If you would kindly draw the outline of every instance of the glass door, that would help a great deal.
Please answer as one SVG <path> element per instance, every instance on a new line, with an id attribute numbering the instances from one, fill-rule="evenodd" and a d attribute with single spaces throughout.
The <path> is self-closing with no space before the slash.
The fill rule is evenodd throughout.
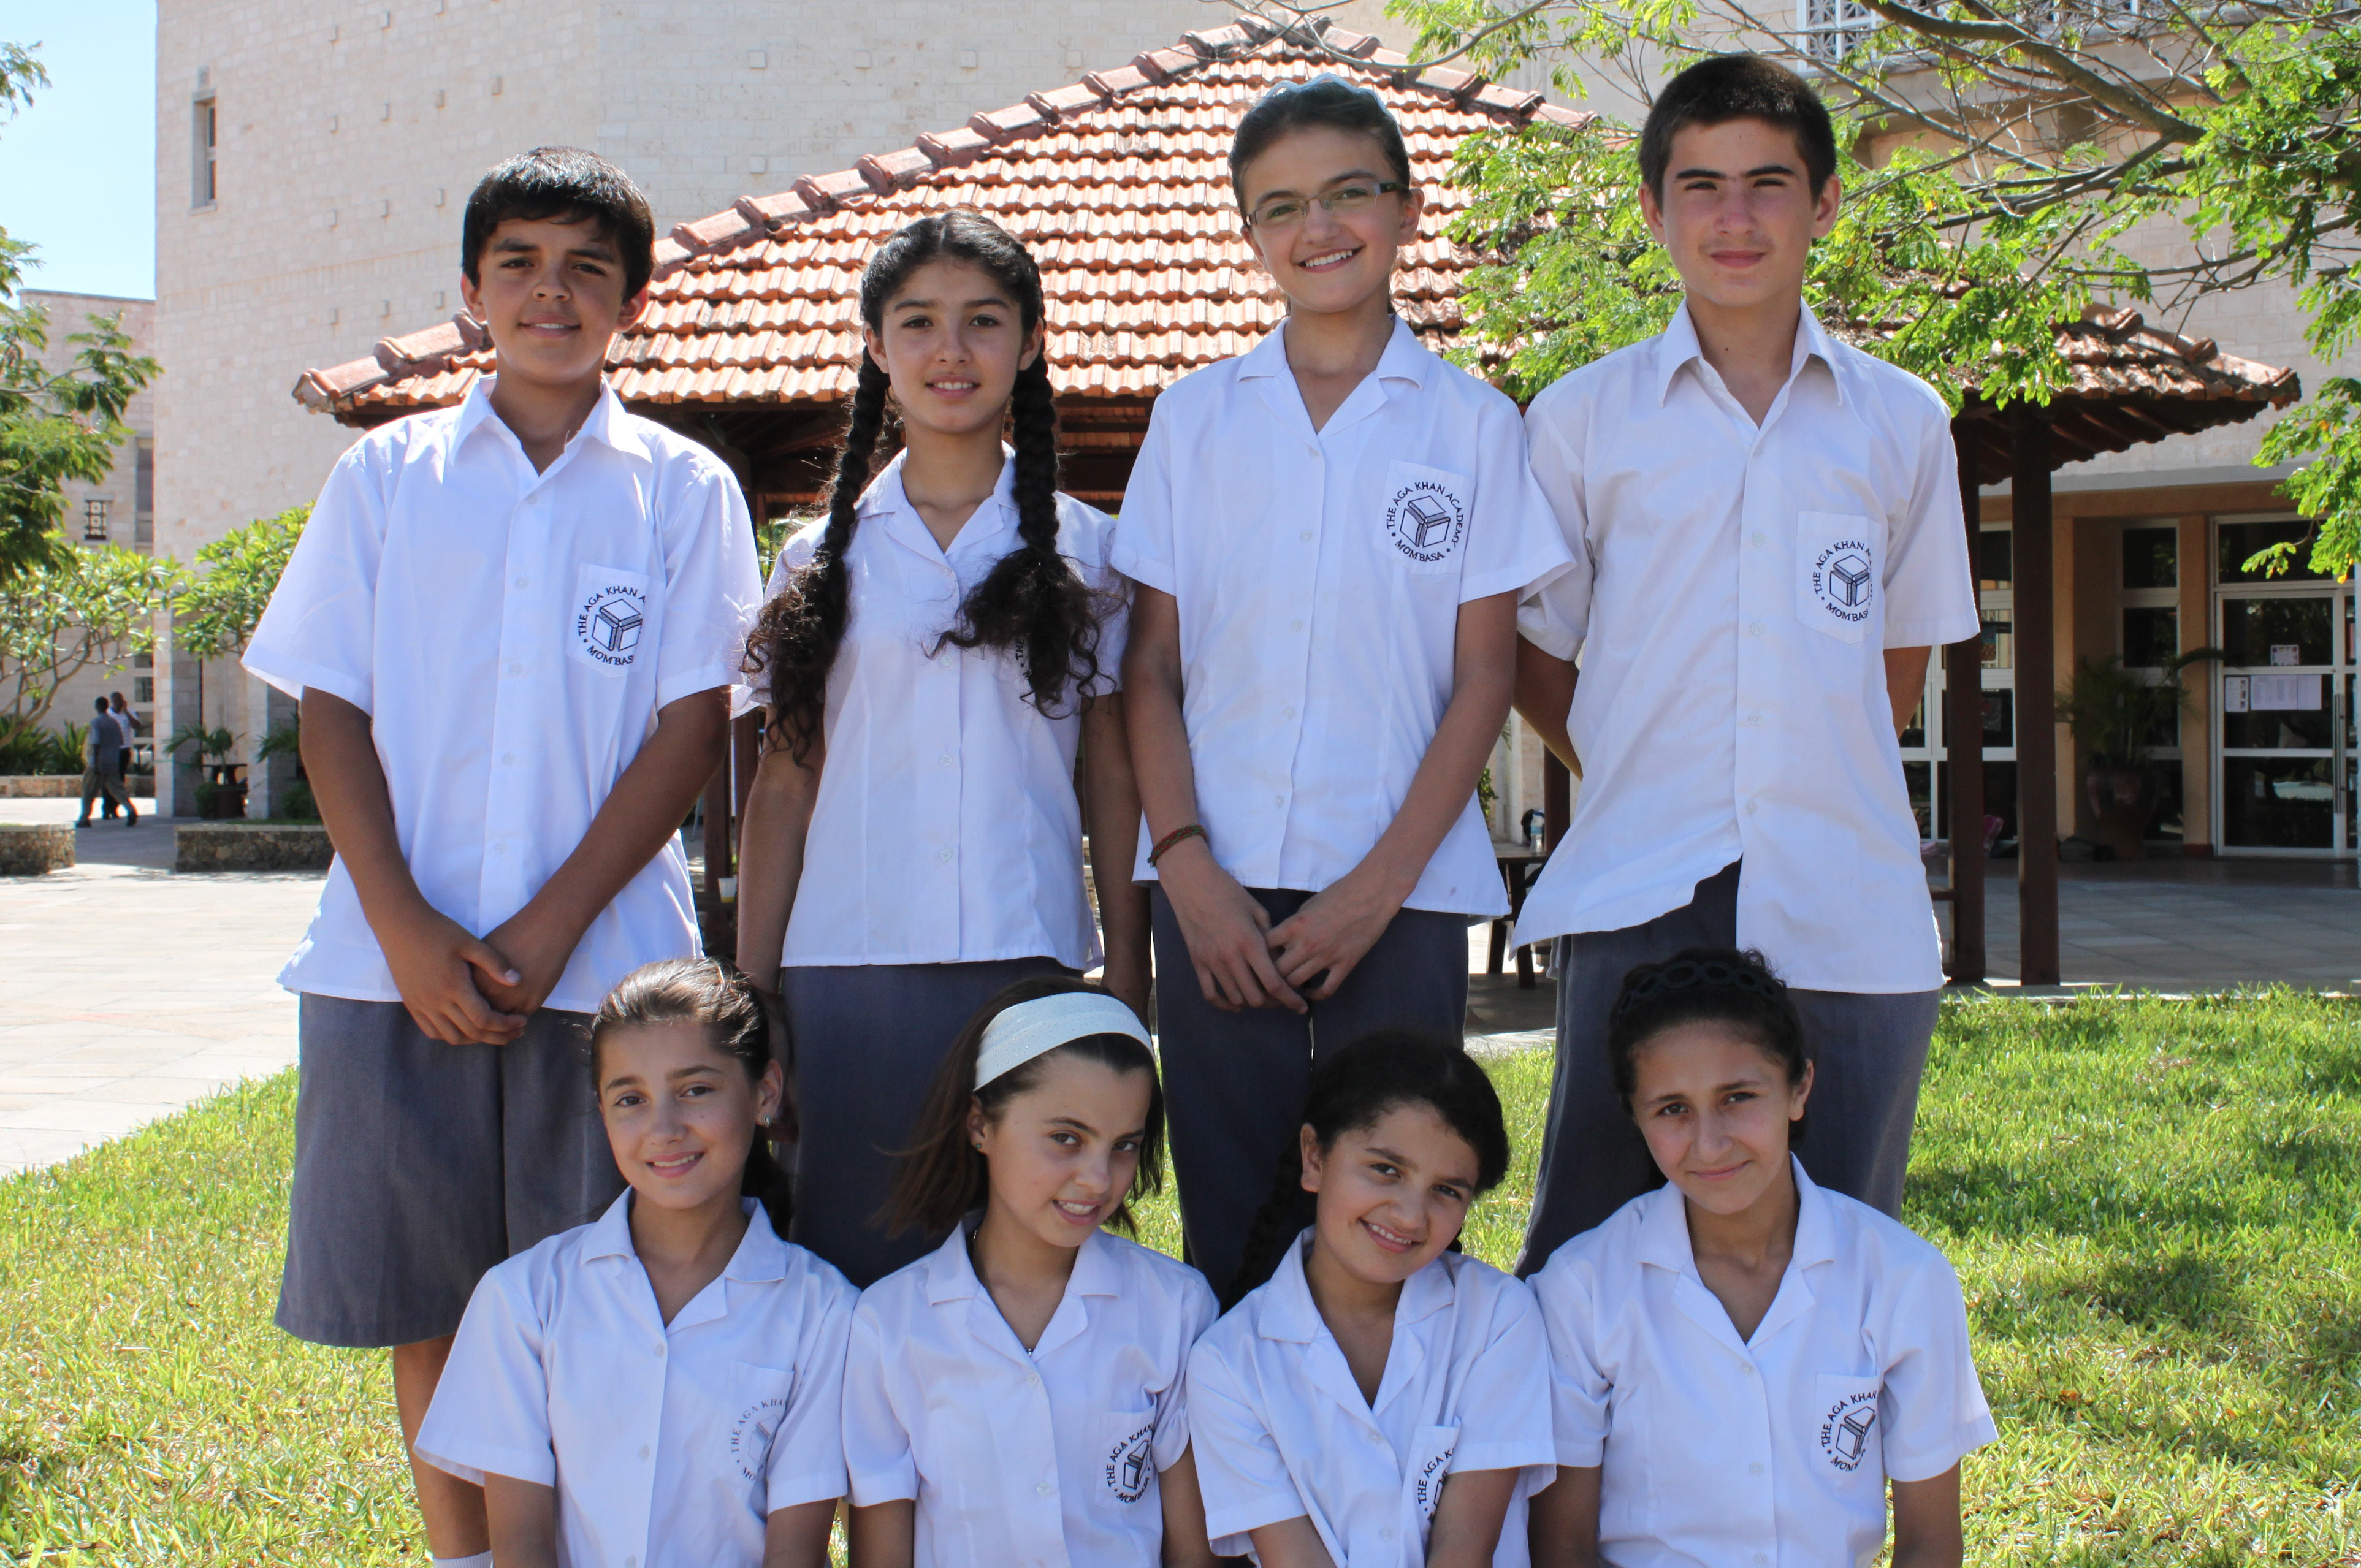
<path id="1" fill-rule="evenodd" d="M 2215 644 L 2224 653 L 2215 674 L 2216 711 L 2220 714 L 2216 782 L 2217 841 L 2225 852 L 2319 856 L 2351 854 L 2356 847 L 2351 795 L 2355 629 L 2352 591 L 2305 565 L 2312 528 L 2301 521 L 2224 521 L 2217 525 Z M 2246 568 L 2245 563 L 2259 551 L 2280 542 L 2298 545 L 2298 559 L 2276 578 Z"/>

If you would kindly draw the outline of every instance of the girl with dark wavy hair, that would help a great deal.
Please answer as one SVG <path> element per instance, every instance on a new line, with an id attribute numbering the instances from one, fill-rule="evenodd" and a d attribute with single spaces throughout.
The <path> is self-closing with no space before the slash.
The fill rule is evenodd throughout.
<path id="1" fill-rule="evenodd" d="M 803 1124 L 795 1236 L 863 1286 L 931 1249 L 940 1234 L 886 1235 L 873 1222 L 900 1147 L 943 1056 L 971 1015 L 1005 985 L 1032 974 L 1081 972 L 1100 962 L 1101 946 L 1082 877 L 1084 830 L 1095 850 L 1107 989 L 1144 1013 L 1148 983 L 1146 897 L 1128 879 L 1139 820 L 1116 680 L 1127 619 L 1121 582 L 1105 565 L 1110 519 L 1058 491 L 1058 438 L 1040 274 L 1020 242 L 976 213 L 947 210 L 910 223 L 878 249 L 861 279 L 861 362 L 827 515 L 787 542 L 748 652 L 748 667 L 768 708 L 767 745 L 747 808 L 741 851 L 738 963 L 785 1007 Z M 890 434 L 902 449 L 874 472 Z"/>

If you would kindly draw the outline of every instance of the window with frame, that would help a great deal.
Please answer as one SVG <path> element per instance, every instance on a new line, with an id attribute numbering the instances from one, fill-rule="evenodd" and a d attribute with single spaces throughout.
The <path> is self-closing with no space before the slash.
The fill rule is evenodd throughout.
<path id="1" fill-rule="evenodd" d="M 94 496 L 84 499 L 84 542 L 104 543 L 109 538 L 108 520 L 111 504 L 111 498 Z"/>
<path id="2" fill-rule="evenodd" d="M 1798 49 L 1812 60 L 1839 61 L 1867 39 L 1876 24 L 1876 17 L 1858 0 L 1798 0 Z"/>
<path id="3" fill-rule="evenodd" d="M 217 102 L 212 95 L 194 100 L 192 109 L 192 207 L 213 206 L 218 199 L 218 121 Z"/>

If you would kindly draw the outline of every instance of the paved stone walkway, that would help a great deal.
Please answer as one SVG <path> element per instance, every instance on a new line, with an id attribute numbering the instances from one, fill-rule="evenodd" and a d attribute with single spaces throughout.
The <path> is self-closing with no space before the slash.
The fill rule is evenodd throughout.
<path id="1" fill-rule="evenodd" d="M 318 900 L 319 873 L 227 874 L 177 878 L 170 872 L 170 824 L 144 818 L 149 803 L 139 801 L 144 821 L 136 829 L 107 822 L 77 833 L 78 866 L 37 879 L 0 879 L 0 1176 L 51 1164 L 171 1113 L 240 1080 L 276 1073 L 295 1060 L 295 1001 L 272 981 Z M 0 818 L 72 821 L 74 801 L 0 801 Z"/>

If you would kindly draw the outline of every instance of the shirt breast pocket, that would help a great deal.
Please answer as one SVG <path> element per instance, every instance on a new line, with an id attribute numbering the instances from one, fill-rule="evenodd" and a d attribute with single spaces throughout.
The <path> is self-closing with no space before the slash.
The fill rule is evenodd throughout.
<path id="1" fill-rule="evenodd" d="M 729 1423 L 721 1460 L 759 1492 L 767 1484 L 772 1446 L 790 1407 L 796 1382 L 795 1372 L 742 1362 L 731 1363 L 730 1387 L 722 1400 Z"/>
<path id="2" fill-rule="evenodd" d="M 1409 1476 L 1411 1502 L 1420 1521 L 1431 1520 L 1435 1510 L 1455 1452 L 1460 1427 L 1454 1424 L 1422 1427 L 1418 1431 L 1411 1453 L 1412 1463 Z"/>
<path id="3" fill-rule="evenodd" d="M 650 579 L 646 574 L 588 562 L 578 566 L 574 592 L 566 606 L 566 623 L 565 637 L 568 656 L 578 663 L 617 679 L 628 676 L 643 647 L 649 645 Z"/>
<path id="4" fill-rule="evenodd" d="M 1119 1412 L 1103 1418 L 1103 1435 L 1099 1449 L 1103 1500 L 1119 1506 L 1137 1504 L 1148 1494 L 1157 1480 L 1153 1454 L 1156 1412 L 1152 1408 L 1136 1411 Z"/>
<path id="5" fill-rule="evenodd" d="M 1473 486 L 1467 476 L 1404 461 L 1391 462 L 1380 498 L 1382 539 L 1401 561 L 1404 570 L 1414 576 L 1445 576 L 1458 573 L 1469 522 Z"/>
<path id="6" fill-rule="evenodd" d="M 1806 625 L 1839 641 L 1859 643 L 1868 632 L 1882 591 L 1880 540 L 1871 520 L 1861 515 L 1807 511 L 1798 513 L 1795 538 L 1795 599 L 1797 615 Z"/>
<path id="7" fill-rule="evenodd" d="M 1872 1374 L 1821 1374 L 1814 1379 L 1815 1399 L 1804 1415 L 1807 1428 L 1804 1447 L 1808 1463 L 1825 1484 L 1841 1490 L 1849 1482 L 1882 1490 L 1883 1479 L 1881 1420 L 1882 1381 Z"/>

